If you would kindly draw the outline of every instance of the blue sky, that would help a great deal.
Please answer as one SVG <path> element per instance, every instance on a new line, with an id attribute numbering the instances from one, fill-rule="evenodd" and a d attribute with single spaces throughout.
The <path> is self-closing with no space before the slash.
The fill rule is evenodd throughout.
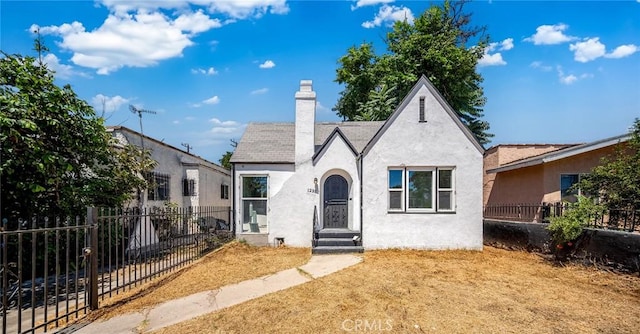
<path id="1" fill-rule="evenodd" d="M 385 53 L 383 38 L 394 20 L 417 17 L 434 2 L 424 1 L 360 0 L 356 1 L 212 0 L 121 1 L 117 0 L 83 1 L 4 1 L 0 3 L 0 47 L 4 52 L 34 55 L 32 29 L 38 26 L 50 51 L 44 58 L 55 71 L 58 84 L 70 84 L 79 96 L 95 106 L 98 114 L 104 113 L 108 125 L 122 125 L 139 131 L 138 117 L 129 111 L 128 104 L 158 112 L 143 116 L 144 133 L 179 148 L 185 142 L 193 147 L 192 152 L 214 162 L 227 150 L 231 150 L 230 140 L 240 138 L 248 122 L 292 122 L 294 118 L 294 95 L 301 79 L 311 79 L 318 97 L 317 121 L 339 121 L 332 110 L 343 87 L 334 82 L 337 61 L 349 47 L 367 41 L 373 42 L 378 53 Z M 591 1 L 549 2 L 531 1 L 476 1 L 467 5 L 466 10 L 473 13 L 473 25 L 485 25 L 493 43 L 477 68 L 483 76 L 486 99 L 485 116 L 495 136 L 489 146 L 504 143 L 570 143 L 590 141 L 624 133 L 640 113 L 640 0 L 595 2 Z"/>

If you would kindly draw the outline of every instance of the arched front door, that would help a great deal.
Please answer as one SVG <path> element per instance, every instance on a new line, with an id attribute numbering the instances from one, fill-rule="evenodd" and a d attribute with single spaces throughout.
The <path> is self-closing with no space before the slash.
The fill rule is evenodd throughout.
<path id="1" fill-rule="evenodd" d="M 323 228 L 348 228 L 348 184 L 345 178 L 339 175 L 332 175 L 327 178 L 324 183 L 323 199 L 324 205 L 323 209 L 324 215 Z"/>

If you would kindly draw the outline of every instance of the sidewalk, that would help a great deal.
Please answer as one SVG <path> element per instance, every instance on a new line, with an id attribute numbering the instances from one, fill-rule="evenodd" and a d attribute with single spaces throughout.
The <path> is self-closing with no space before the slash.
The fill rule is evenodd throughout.
<path id="1" fill-rule="evenodd" d="M 228 307 L 242 303 L 271 293 L 287 289 L 333 273 L 356 264 L 362 261 L 361 256 L 347 254 L 339 255 L 313 255 L 308 263 L 299 267 L 281 271 L 274 274 L 222 287 L 216 290 L 206 291 L 163 303 L 140 312 L 121 315 L 102 322 L 95 322 L 89 323 L 73 332 L 79 334 L 108 333 L 119 334 L 141 333 L 153 331 Z M 69 328 L 62 332 L 70 333 Z M 72 327 L 81 327 L 81 323 Z"/>

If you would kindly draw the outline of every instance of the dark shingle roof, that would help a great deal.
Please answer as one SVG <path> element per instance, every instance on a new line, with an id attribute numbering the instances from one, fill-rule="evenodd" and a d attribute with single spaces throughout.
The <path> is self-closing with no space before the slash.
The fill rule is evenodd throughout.
<path id="1" fill-rule="evenodd" d="M 243 136 L 237 146 L 231 159 L 232 163 L 295 163 L 295 128 L 294 123 L 250 123 L 247 127 Z M 348 122 L 316 123 L 314 143 L 317 150 L 337 126 L 358 152 L 362 151 L 367 144 L 384 123 L 382 120 L 373 122 Z"/>

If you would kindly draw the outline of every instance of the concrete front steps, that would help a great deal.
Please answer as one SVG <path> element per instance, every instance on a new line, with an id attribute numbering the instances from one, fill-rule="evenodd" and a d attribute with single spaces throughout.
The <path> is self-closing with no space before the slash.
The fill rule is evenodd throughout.
<path id="1" fill-rule="evenodd" d="M 354 253 L 363 253 L 364 249 L 361 245 L 360 238 L 360 232 L 346 229 L 322 229 L 317 234 L 317 239 L 315 245 L 312 249 L 312 254 L 331 254 Z"/>

